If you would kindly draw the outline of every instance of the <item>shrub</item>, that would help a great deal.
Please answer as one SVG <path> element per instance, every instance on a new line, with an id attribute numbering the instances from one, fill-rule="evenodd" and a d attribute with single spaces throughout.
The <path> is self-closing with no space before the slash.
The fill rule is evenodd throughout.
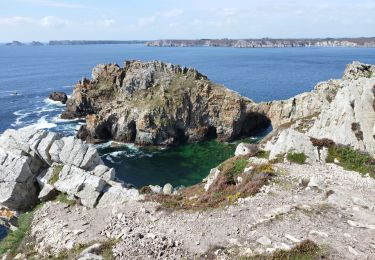
<path id="1" fill-rule="evenodd" d="M 61 202 L 59 203 L 64 203 L 70 206 L 75 206 L 73 205 L 77 204 L 77 200 L 73 200 L 69 199 L 67 195 L 65 193 L 61 193 L 56 197 L 56 201 Z"/>
<path id="2" fill-rule="evenodd" d="M 374 162 L 372 158 L 369 154 L 359 151 L 355 150 L 350 147 L 346 146 L 335 146 L 328 149 L 328 155 L 326 161 L 329 163 L 333 163 L 335 158 L 336 158 L 340 161 L 339 165 L 341 165 L 344 169 L 349 170 L 356 171 L 363 174 L 369 173 L 373 178 L 375 175 L 375 166 Z"/>
<path id="3" fill-rule="evenodd" d="M 288 161 L 299 164 L 304 164 L 307 158 L 307 156 L 303 153 L 299 153 L 289 152 L 287 155 L 287 157 Z"/>
<path id="4" fill-rule="evenodd" d="M 289 250 L 277 250 L 269 255 L 265 254 L 263 255 L 259 255 L 248 257 L 240 257 L 239 260 L 311 260 L 320 259 L 324 258 L 323 250 L 313 241 L 307 239 L 301 242 Z"/>
<path id="5" fill-rule="evenodd" d="M 268 151 L 264 151 L 263 150 L 259 151 L 256 155 L 256 157 L 261 158 L 263 158 L 268 159 L 270 154 L 270 152 Z"/>

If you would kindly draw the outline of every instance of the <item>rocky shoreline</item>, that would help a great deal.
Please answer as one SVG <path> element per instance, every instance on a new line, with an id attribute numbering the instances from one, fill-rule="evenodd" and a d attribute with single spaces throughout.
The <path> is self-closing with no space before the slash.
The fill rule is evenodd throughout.
<path id="1" fill-rule="evenodd" d="M 319 83 L 312 92 L 301 94 L 288 100 L 256 103 L 209 81 L 206 77 L 195 70 L 158 62 L 143 63 L 131 60 L 122 68 L 116 65 L 99 65 L 93 71 L 92 80 L 83 79 L 76 85 L 73 95 L 67 102 L 67 117 L 86 117 L 87 126 L 79 131 L 78 137 L 90 141 L 112 139 L 132 142 L 142 145 L 163 145 L 178 144 L 182 135 L 187 143 L 215 137 L 226 141 L 263 128 L 271 122 L 274 130 L 257 145 L 241 144 L 237 147 L 235 155 L 212 170 L 202 183 L 176 191 L 169 185 L 162 187 L 149 186 L 138 190 L 118 181 L 113 170 L 104 165 L 94 147 L 76 137 L 63 137 L 56 133 L 30 128 L 5 131 L 0 137 L 0 223 L 15 231 L 21 230 L 22 213 L 42 202 L 31 214 L 29 231 L 25 231 L 19 245 L 5 247 L 0 241 L 0 252 L 4 259 L 21 259 L 57 257 L 69 259 L 232 259 L 258 257 L 271 260 L 281 256 L 314 259 L 370 259 L 375 253 L 374 221 L 375 165 L 373 158 L 375 151 L 375 66 L 355 62 L 347 66 L 342 79 Z M 137 131 L 131 132 L 133 124 Z"/>

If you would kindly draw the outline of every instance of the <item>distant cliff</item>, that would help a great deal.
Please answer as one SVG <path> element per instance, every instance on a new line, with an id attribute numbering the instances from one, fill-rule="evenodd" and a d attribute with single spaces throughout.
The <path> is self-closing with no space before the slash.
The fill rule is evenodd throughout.
<path id="1" fill-rule="evenodd" d="M 246 48 L 275 48 L 298 47 L 375 47 L 375 37 L 370 38 L 337 38 L 315 39 L 272 39 L 268 38 L 258 39 L 210 39 L 188 40 L 160 40 L 147 42 L 145 46 L 156 47 L 223 47 Z"/>
<path id="2" fill-rule="evenodd" d="M 103 44 L 141 44 L 146 42 L 144 41 L 132 40 L 128 41 L 124 41 L 108 40 L 63 40 L 59 41 L 49 41 L 49 45 L 84 45 Z"/>

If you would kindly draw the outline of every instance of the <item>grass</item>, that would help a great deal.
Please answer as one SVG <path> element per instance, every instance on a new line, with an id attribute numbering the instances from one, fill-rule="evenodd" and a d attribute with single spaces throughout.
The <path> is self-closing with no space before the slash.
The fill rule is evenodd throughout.
<path id="1" fill-rule="evenodd" d="M 304 164 L 307 158 L 307 157 L 304 153 L 300 153 L 290 152 L 287 155 L 287 157 L 288 161 L 299 164 Z"/>
<path id="2" fill-rule="evenodd" d="M 326 162 L 333 163 L 335 159 L 339 159 L 339 165 L 343 167 L 344 169 L 358 172 L 364 174 L 368 173 L 371 177 L 375 178 L 375 163 L 373 159 L 369 154 L 359 151 L 355 150 L 350 147 L 346 146 L 340 146 L 336 145 L 328 148 L 328 154 Z"/>
<path id="3" fill-rule="evenodd" d="M 35 211 L 39 209 L 43 204 L 40 204 L 34 208 L 33 211 L 27 212 L 19 215 L 17 221 L 18 228 L 16 230 L 12 231 L 1 241 L 0 242 L 0 256 L 8 252 L 10 257 L 15 256 L 17 250 L 20 246 L 25 237 L 29 234 L 33 217 Z"/>
<path id="4" fill-rule="evenodd" d="M 264 151 L 262 150 L 258 152 L 256 156 L 256 157 L 260 158 L 269 159 L 270 151 Z"/>
<path id="5" fill-rule="evenodd" d="M 242 257 L 238 259 L 242 260 L 312 260 L 319 259 L 323 256 L 321 248 L 314 242 L 310 240 L 304 240 L 290 250 L 277 250 L 270 255 L 260 255 L 248 257 Z"/>
<path id="6" fill-rule="evenodd" d="M 76 200 L 72 200 L 68 198 L 67 194 L 63 193 L 59 193 L 55 200 L 61 203 L 64 203 L 70 206 L 73 206 L 77 204 L 77 201 Z"/>
<path id="7" fill-rule="evenodd" d="M 56 164 L 58 165 L 53 165 L 53 169 L 51 178 L 49 179 L 48 183 L 51 185 L 55 184 L 58 180 L 59 179 L 59 175 L 62 170 L 64 166 L 61 164 Z"/>

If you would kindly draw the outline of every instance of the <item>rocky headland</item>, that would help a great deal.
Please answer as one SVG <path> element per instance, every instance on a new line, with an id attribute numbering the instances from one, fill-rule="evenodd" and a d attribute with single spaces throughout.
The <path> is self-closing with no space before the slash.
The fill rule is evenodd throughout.
<path id="1" fill-rule="evenodd" d="M 211 138 L 228 141 L 257 132 L 265 128 L 269 123 L 268 119 L 253 109 L 255 103 L 249 99 L 241 96 L 237 93 L 210 81 L 203 75 L 194 69 L 182 67 L 157 61 L 148 62 L 132 61 L 126 61 L 124 69 L 115 64 L 99 65 L 93 69 L 91 80 L 83 79 L 75 86 L 72 96 L 67 102 L 67 110 L 62 116 L 63 118 L 86 117 L 86 125 L 79 130 L 78 136 L 90 142 L 96 142 L 105 141 L 110 139 L 122 142 L 133 142 L 139 145 L 170 145 L 188 142 L 196 142 Z"/>
<path id="2" fill-rule="evenodd" d="M 312 92 L 300 94 L 288 100 L 256 103 L 210 81 L 196 70 L 158 62 L 146 62 L 130 61 L 122 68 L 116 65 L 98 65 L 93 71 L 92 80 L 84 79 L 77 84 L 71 97 L 67 102 L 65 117 L 86 117 L 87 125 L 79 131 L 78 137 L 88 141 L 99 141 L 111 139 L 145 145 L 166 145 L 198 141 L 214 137 L 226 141 L 248 135 L 272 124 L 273 131 L 258 144 L 239 143 L 234 156 L 210 171 L 202 183 L 176 191 L 169 184 L 163 187 L 148 186 L 138 190 L 118 181 L 114 171 L 103 164 L 94 146 L 75 137 L 62 137 L 55 133 L 29 128 L 5 131 L 0 138 L 0 222 L 12 230 L 4 242 L 0 242 L 0 252 L 4 259 L 44 259 L 55 257 L 62 259 L 356 259 L 372 259 L 375 254 L 375 174 L 375 164 L 373 156 L 375 151 L 375 66 L 356 62 L 348 65 L 342 79 L 320 82 Z M 32 212 L 25 212 L 39 204 Z M 22 237 L 14 243 L 16 235 Z"/>

